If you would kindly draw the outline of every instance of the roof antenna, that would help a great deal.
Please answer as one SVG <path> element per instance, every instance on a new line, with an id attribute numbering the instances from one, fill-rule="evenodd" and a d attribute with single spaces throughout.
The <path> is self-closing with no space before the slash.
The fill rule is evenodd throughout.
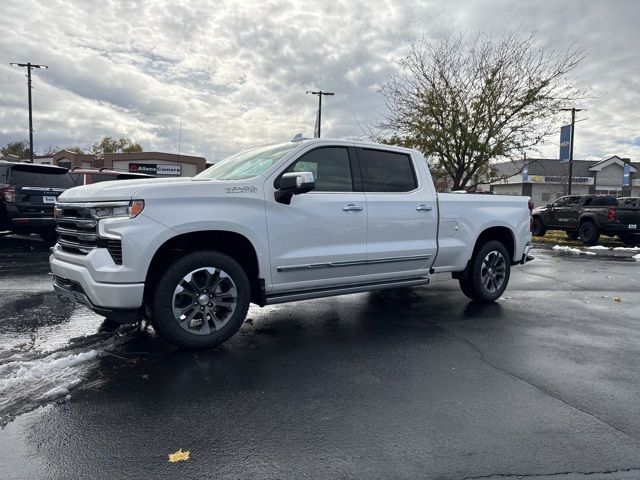
<path id="1" fill-rule="evenodd" d="M 302 133 L 297 133 L 291 140 L 291 142 L 295 142 L 305 140 L 306 138 L 307 137 L 303 137 Z"/>

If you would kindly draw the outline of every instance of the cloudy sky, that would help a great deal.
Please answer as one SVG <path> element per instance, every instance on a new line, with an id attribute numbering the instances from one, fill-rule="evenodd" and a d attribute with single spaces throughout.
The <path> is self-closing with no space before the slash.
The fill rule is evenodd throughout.
<path id="1" fill-rule="evenodd" d="M 34 122 L 36 151 L 52 146 L 79 145 L 86 148 L 102 135 L 129 136 L 140 142 L 146 150 L 177 152 L 181 127 L 181 151 L 215 160 L 248 145 L 288 139 L 298 132 L 312 136 L 317 99 L 304 91 L 319 88 L 337 93 L 323 103 L 323 136 L 346 137 L 362 135 L 362 127 L 378 120 L 383 107 L 378 88 L 407 47 L 408 40 L 423 36 L 436 40 L 452 32 L 502 34 L 517 27 L 526 34 L 536 30 L 541 41 L 550 39 L 559 51 L 574 43 L 588 51 L 588 56 L 573 76 L 591 83 L 599 96 L 578 106 L 587 108 L 576 130 L 576 158 L 599 158 L 613 153 L 640 161 L 640 28 L 640 0 L 523 1 L 519 0 L 394 0 L 300 1 L 274 0 L 214 1 L 188 0 L 0 0 L 0 144 L 28 138 L 25 72 L 8 65 L 12 61 L 48 64 L 49 70 L 34 71 Z M 541 150 L 544 155 L 557 156 L 556 138 Z"/>

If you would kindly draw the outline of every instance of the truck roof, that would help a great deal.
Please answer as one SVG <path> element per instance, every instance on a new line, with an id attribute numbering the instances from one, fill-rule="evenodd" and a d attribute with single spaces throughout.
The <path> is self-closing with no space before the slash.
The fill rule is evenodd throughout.
<path id="1" fill-rule="evenodd" d="M 292 140 L 292 143 L 298 143 L 308 145 L 324 145 L 322 144 L 331 145 L 355 145 L 356 147 L 367 148 L 373 148 L 406 152 L 404 153 L 418 152 L 414 149 L 393 145 L 345 139 L 323 138 L 300 138 Z"/>

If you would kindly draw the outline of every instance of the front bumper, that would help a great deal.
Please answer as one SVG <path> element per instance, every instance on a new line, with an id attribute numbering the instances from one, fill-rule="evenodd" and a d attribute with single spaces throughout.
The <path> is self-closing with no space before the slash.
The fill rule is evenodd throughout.
<path id="1" fill-rule="evenodd" d="M 50 258 L 50 265 L 54 280 L 54 289 L 61 294 L 77 302 L 84 304 L 96 312 L 102 313 L 98 310 L 136 310 L 142 306 L 144 289 L 144 283 L 104 283 L 95 281 L 86 267 L 59 260 L 53 254 Z"/>

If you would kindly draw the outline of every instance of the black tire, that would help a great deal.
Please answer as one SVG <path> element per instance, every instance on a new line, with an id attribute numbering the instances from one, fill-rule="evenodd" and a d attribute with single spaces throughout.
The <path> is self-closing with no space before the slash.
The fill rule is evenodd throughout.
<path id="1" fill-rule="evenodd" d="M 216 251 L 197 251 L 185 255 L 169 265 L 160 279 L 150 300 L 151 318 L 152 325 L 159 335 L 174 345 L 188 350 L 210 348 L 222 343 L 234 334 L 244 322 L 250 303 L 250 284 L 246 273 L 236 260 L 229 256 Z M 174 314 L 174 294 L 179 283 L 183 282 L 185 277 L 191 272 L 208 268 L 224 272 L 231 280 L 236 292 L 235 303 L 235 308 L 226 319 L 224 325 L 218 328 L 212 320 L 206 320 L 208 333 L 204 334 L 192 333 L 180 325 L 179 321 Z M 202 313 L 201 321 L 203 328 L 206 317 Z M 191 325 L 192 320 L 187 323 Z"/>
<path id="2" fill-rule="evenodd" d="M 532 232 L 531 232 L 533 236 L 543 237 L 545 235 L 546 231 L 546 227 L 543 222 L 541 218 L 537 216 L 535 216 L 532 220 L 532 229 L 531 227 Z"/>
<path id="3" fill-rule="evenodd" d="M 581 223 L 579 230 L 579 236 L 581 241 L 586 245 L 590 246 L 595 245 L 598 241 L 600 234 L 598 229 L 595 223 L 591 220 L 586 220 Z"/>
<path id="4" fill-rule="evenodd" d="M 49 246 L 53 246 L 57 242 L 57 238 L 58 238 L 57 234 L 54 230 L 39 233 L 39 235 L 45 244 Z"/>
<path id="5" fill-rule="evenodd" d="M 473 300 L 485 303 L 495 302 L 504 292 L 508 284 L 510 276 L 511 259 L 505 246 L 499 241 L 492 240 L 480 247 L 470 262 L 466 278 L 459 280 L 460 286 L 463 293 L 469 298 Z M 502 258 L 500 265 L 504 265 L 504 271 L 502 277 L 496 278 L 492 281 L 489 277 L 489 286 L 486 285 L 487 281 L 487 275 L 492 275 L 493 270 L 487 268 L 487 263 L 492 263 L 491 258 Z M 500 268 L 491 267 L 497 272 Z M 490 255 L 495 253 L 495 257 Z M 502 281 L 498 285 L 498 280 Z M 489 258 L 489 262 L 485 261 Z"/>
<path id="6" fill-rule="evenodd" d="M 618 235 L 619 239 L 627 246 L 632 247 L 639 246 L 640 244 L 640 234 L 625 234 L 627 233 Z"/>
<path id="7" fill-rule="evenodd" d="M 578 239 L 579 235 L 579 232 L 577 231 L 565 231 L 566 235 L 569 239 L 574 240 Z"/>

